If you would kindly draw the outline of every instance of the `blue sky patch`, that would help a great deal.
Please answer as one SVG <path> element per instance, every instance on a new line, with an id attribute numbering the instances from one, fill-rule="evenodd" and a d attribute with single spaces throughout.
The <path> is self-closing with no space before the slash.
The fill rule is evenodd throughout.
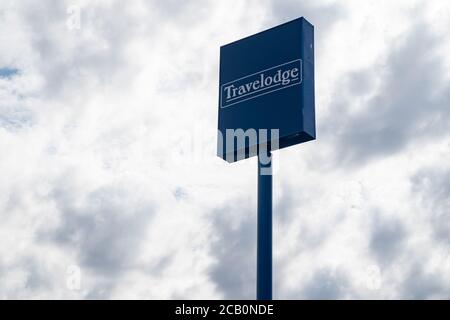
<path id="1" fill-rule="evenodd" d="M 18 74 L 19 73 L 19 69 L 14 68 L 4 67 L 5 68 L 0 68 L 0 78 L 10 78 Z"/>

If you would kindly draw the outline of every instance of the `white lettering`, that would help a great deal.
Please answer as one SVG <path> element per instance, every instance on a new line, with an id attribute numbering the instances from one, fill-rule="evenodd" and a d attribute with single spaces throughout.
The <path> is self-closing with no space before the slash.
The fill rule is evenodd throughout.
<path id="1" fill-rule="evenodd" d="M 227 90 L 227 99 L 230 99 L 231 97 L 231 92 L 230 94 L 232 87 L 233 89 L 234 85 L 230 85 L 226 87 L 225 88 L 226 92 Z"/>
<path id="2" fill-rule="evenodd" d="M 301 71 L 301 59 L 277 66 L 251 75 L 234 81 L 234 85 L 229 83 L 222 88 L 223 92 L 221 106 L 225 107 L 229 105 L 241 102 L 270 92 L 301 83 L 302 82 Z M 245 79 L 249 79 L 246 82 Z"/>

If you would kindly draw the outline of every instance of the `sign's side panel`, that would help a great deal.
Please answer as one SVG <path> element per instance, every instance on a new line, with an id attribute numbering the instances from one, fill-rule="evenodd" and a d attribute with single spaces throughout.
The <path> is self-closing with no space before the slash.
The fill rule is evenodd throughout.
<path id="1" fill-rule="evenodd" d="M 303 37 L 302 54 L 304 62 L 304 77 L 308 80 L 303 82 L 303 115 L 304 131 L 314 139 L 316 138 L 315 117 L 315 81 L 314 58 L 314 27 L 310 23 L 303 19 L 302 20 Z"/>
<path id="2" fill-rule="evenodd" d="M 225 141 L 224 137 L 225 131 L 224 133 L 222 114 L 220 108 L 221 98 L 222 100 L 221 93 L 221 88 L 220 84 L 224 82 L 222 78 L 224 73 L 223 70 L 223 62 L 222 64 L 223 58 L 222 47 L 220 47 L 219 56 L 219 88 L 218 103 L 219 107 L 218 118 L 218 130 L 217 135 L 218 133 L 217 144 L 217 155 L 225 160 Z"/>

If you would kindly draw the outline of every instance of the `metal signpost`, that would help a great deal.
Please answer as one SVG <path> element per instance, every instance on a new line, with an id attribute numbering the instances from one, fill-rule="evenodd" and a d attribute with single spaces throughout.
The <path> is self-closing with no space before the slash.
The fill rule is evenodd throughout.
<path id="1" fill-rule="evenodd" d="M 316 139 L 315 124 L 314 78 L 314 27 L 302 17 L 294 20 L 220 47 L 218 143 L 218 156 L 231 163 L 254 156 L 258 156 L 257 277 L 257 300 L 272 300 L 272 151 Z"/>

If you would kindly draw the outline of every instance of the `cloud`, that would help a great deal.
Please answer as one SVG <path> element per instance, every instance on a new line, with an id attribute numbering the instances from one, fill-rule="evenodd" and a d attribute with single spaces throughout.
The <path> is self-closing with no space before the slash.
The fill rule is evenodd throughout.
<path id="1" fill-rule="evenodd" d="M 211 246 L 211 254 L 216 262 L 211 266 L 210 273 L 211 280 L 217 285 L 219 291 L 225 299 L 253 299 L 255 294 L 256 282 L 255 267 L 256 269 L 256 216 L 248 206 L 247 202 L 240 199 L 234 199 L 234 205 L 229 205 L 225 207 L 217 209 L 213 212 L 214 240 Z"/>
<path id="2" fill-rule="evenodd" d="M 439 239 L 441 239 L 450 245 L 450 170 L 446 167 L 440 168 L 433 167 L 429 168 L 424 168 L 420 170 L 411 178 L 412 188 L 415 195 L 419 196 L 421 200 L 424 204 L 429 215 L 429 219 L 432 225 L 434 231 L 434 235 Z"/>
<path id="3" fill-rule="evenodd" d="M 276 19 L 277 21 L 284 20 L 288 21 L 298 17 L 303 16 L 315 26 L 316 33 L 316 37 L 319 42 L 325 41 L 326 36 L 329 32 L 329 29 L 338 21 L 345 18 L 345 8 L 341 5 L 337 3 L 330 3 L 314 1 L 301 1 L 289 0 L 281 3 L 276 1 L 270 1 L 270 9 L 272 21 Z"/>
<path id="4" fill-rule="evenodd" d="M 101 188 L 87 195 L 84 204 L 78 206 L 70 201 L 80 201 L 65 194 L 66 190 L 55 190 L 54 199 L 61 213 L 61 222 L 54 232 L 52 238 L 53 242 L 66 246 L 79 246 L 80 261 L 82 266 L 92 269 L 100 273 L 116 273 L 124 272 L 126 268 L 133 264 L 133 260 L 140 247 L 140 241 L 154 213 L 155 209 L 151 203 L 144 199 L 134 199 L 128 195 L 126 190 L 119 189 L 115 186 Z"/>
<path id="5" fill-rule="evenodd" d="M 412 299 L 416 300 L 427 299 L 448 299 L 450 296 L 450 292 L 448 286 L 442 282 L 440 274 L 434 273 L 428 273 L 419 265 L 415 265 L 406 277 L 403 288 L 403 291 L 400 298 L 407 299 Z"/>
<path id="6" fill-rule="evenodd" d="M 336 162 L 350 165 L 364 165 L 370 160 L 392 155 L 402 151 L 406 147 L 415 142 L 425 143 L 427 139 L 436 139 L 445 134 L 450 117 L 448 102 L 450 98 L 450 86 L 445 82 L 444 61 L 436 52 L 437 45 L 444 39 L 432 33 L 426 24 L 418 22 L 407 34 L 394 44 L 392 50 L 387 57 L 369 69 L 352 72 L 345 77 L 341 85 L 334 109 L 338 111 L 329 122 L 327 135 L 333 135 L 336 145 Z M 349 107 L 358 103 L 356 112 L 352 111 Z M 369 99 L 360 101 L 358 97 L 369 95 Z M 375 86 L 376 81 L 380 82 L 379 87 Z"/>
<path id="7" fill-rule="evenodd" d="M 379 265 L 383 266 L 392 264 L 398 256 L 400 256 L 404 247 L 404 241 L 407 236 L 405 230 L 400 221 L 390 218 L 384 218 L 380 217 L 379 213 L 375 212 L 373 214 L 372 232 L 370 240 L 370 247 L 373 251 Z"/>
<path id="8" fill-rule="evenodd" d="M 34 118 L 32 112 L 28 109 L 22 108 L 15 106 L 17 107 L 2 108 L 0 115 L 0 127 L 10 131 L 14 131 L 18 130 L 22 128 L 31 126 L 34 122 Z"/>
<path id="9" fill-rule="evenodd" d="M 302 15 L 316 26 L 316 98 L 318 141 L 274 153 L 279 166 L 274 179 L 274 294 L 276 298 L 336 299 L 359 298 L 447 298 L 449 293 L 449 213 L 448 130 L 450 97 L 447 24 L 450 19 L 449 9 L 442 1 L 349 2 L 327 1 L 235 1 L 158 2 L 134 1 L 129 3 L 76 1 L 80 12 L 80 28 L 69 28 L 67 23 L 74 13 L 70 1 L 1 2 L 2 27 L 0 31 L 0 227 L 0 298 L 183 298 L 254 298 L 256 283 L 256 164 L 253 158 L 230 166 L 215 156 L 219 46 Z M 67 288 L 68 265 L 81 268 L 81 290 Z M 380 271 L 373 280 L 371 270 Z"/>
<path id="10" fill-rule="evenodd" d="M 323 299 L 327 300 L 332 299 L 340 299 L 344 298 L 348 291 L 346 276 L 337 270 L 324 269 L 316 272 L 306 285 L 303 287 L 302 296 L 298 298 L 309 299 Z"/>

